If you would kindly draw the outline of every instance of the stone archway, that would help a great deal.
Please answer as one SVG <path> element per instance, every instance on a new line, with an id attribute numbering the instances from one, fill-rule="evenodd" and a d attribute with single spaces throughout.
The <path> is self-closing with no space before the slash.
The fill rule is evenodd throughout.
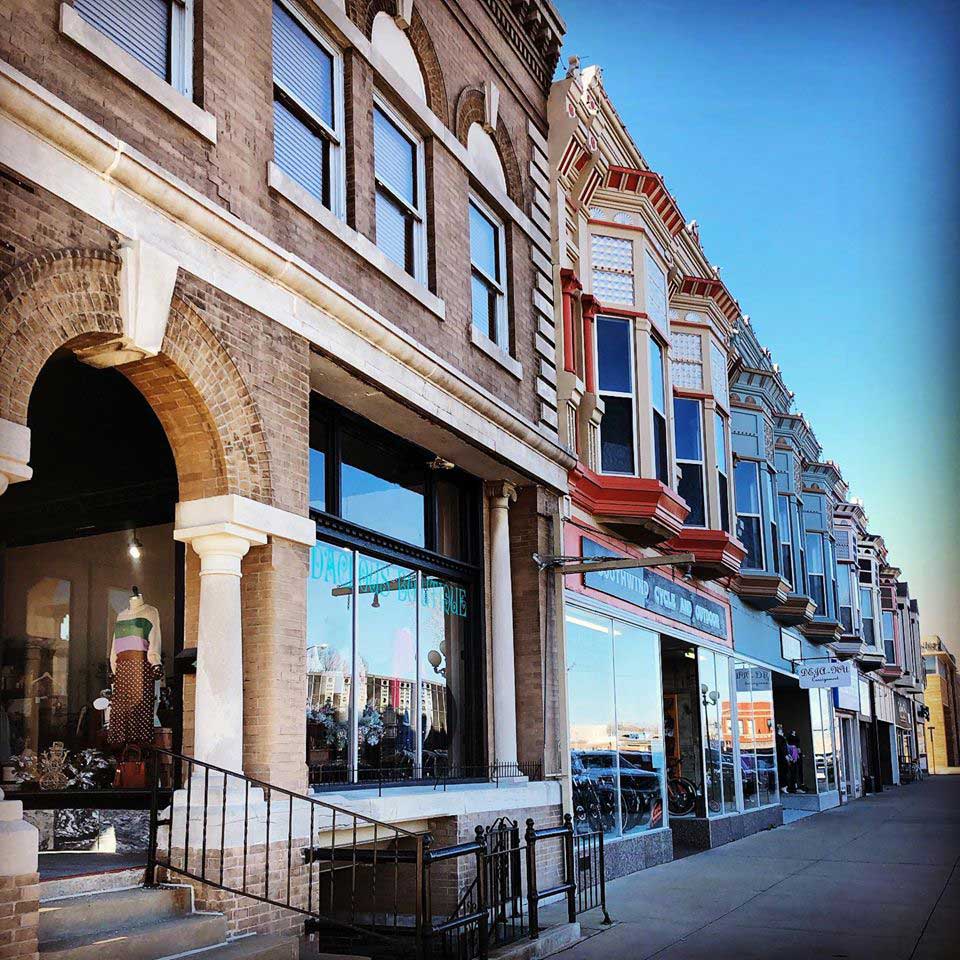
<path id="1" fill-rule="evenodd" d="M 268 503 L 273 499 L 270 463 L 260 416 L 239 371 L 197 311 L 174 292 L 161 352 L 117 367 L 144 395 L 165 428 L 177 466 L 181 500 L 233 493 Z M 15 268 L 0 281 L 0 419 L 25 426 L 30 393 L 42 366 L 54 351 L 64 346 L 81 353 L 116 339 L 123 333 L 120 312 L 120 258 L 110 250 L 62 250 L 45 254 Z"/>

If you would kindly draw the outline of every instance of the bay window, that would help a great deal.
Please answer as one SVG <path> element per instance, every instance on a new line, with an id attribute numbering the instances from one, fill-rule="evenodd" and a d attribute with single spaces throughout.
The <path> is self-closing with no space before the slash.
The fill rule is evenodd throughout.
<path id="1" fill-rule="evenodd" d="M 739 460 L 735 467 L 736 506 L 737 510 L 737 536 L 747 551 L 743 564 L 746 568 L 757 569 L 764 569 L 763 521 L 761 505 L 761 493 L 759 471 L 759 463 L 751 460 Z"/>
<path id="2" fill-rule="evenodd" d="M 139 0 L 135 3 L 112 0 L 73 0 L 73 7 L 82 18 L 176 90 L 189 98 L 192 89 L 193 0 Z"/>
<path id="3" fill-rule="evenodd" d="M 894 613 L 888 610 L 883 610 L 881 613 L 881 629 L 884 646 L 884 653 L 886 662 L 892 665 L 897 662 L 895 646 Z"/>
<path id="4" fill-rule="evenodd" d="M 343 217 L 343 199 L 341 155 L 343 114 L 342 101 L 342 64 L 340 55 L 312 23 L 280 2 L 274 0 L 273 15 L 274 159 L 279 167 L 338 217 Z"/>
<path id="5" fill-rule="evenodd" d="M 860 586 L 860 602 L 862 629 L 862 635 L 864 643 L 869 646 L 876 646 L 876 635 L 874 623 L 874 609 L 873 592 L 871 588 Z"/>
<path id="6" fill-rule="evenodd" d="M 720 528 L 726 532 L 730 532 L 729 501 L 729 487 L 726 442 L 726 430 L 724 418 L 721 414 L 715 412 L 715 446 L 717 469 L 720 518 Z"/>
<path id="7" fill-rule="evenodd" d="M 502 221 L 474 196 L 469 199 L 469 222 L 470 236 L 472 315 L 473 324 L 483 335 L 506 351 L 509 347 L 506 296 L 506 255 L 505 230 Z"/>
<path id="8" fill-rule="evenodd" d="M 677 466 L 679 474 L 678 492 L 690 508 L 685 525 L 695 527 L 706 527 L 706 510 L 704 486 L 704 452 L 701 406 L 700 400 L 676 397 L 674 403 L 675 439 Z"/>
<path id="9" fill-rule="evenodd" d="M 604 411 L 600 426 L 601 468 L 602 473 L 633 475 L 637 474 L 635 435 L 636 437 L 634 378 L 633 322 L 625 318 L 598 316 L 596 322 L 597 361 L 598 371 L 598 393 L 604 403 Z"/>
<path id="10" fill-rule="evenodd" d="M 374 138 L 376 239 L 378 247 L 394 262 L 417 280 L 424 282 L 426 269 L 424 220 L 425 216 L 424 161 L 422 141 L 412 133 L 394 112 L 378 101 L 374 107 Z"/>
<path id="11" fill-rule="evenodd" d="M 839 617 L 845 635 L 852 635 L 854 631 L 854 615 L 851 582 L 852 578 L 852 571 L 849 564 L 839 564 L 837 570 L 837 588 Z"/>
<path id="12" fill-rule="evenodd" d="M 775 488 L 775 479 L 769 469 L 763 469 L 764 511 L 769 518 L 770 534 L 770 546 L 773 572 L 781 575 L 780 538 L 778 527 L 777 495 Z"/>
<path id="13" fill-rule="evenodd" d="M 667 423 L 664 356 L 663 347 L 652 334 L 649 338 L 649 355 L 651 386 L 652 421 L 655 477 L 662 483 L 669 484 L 669 454 L 667 442 Z"/>

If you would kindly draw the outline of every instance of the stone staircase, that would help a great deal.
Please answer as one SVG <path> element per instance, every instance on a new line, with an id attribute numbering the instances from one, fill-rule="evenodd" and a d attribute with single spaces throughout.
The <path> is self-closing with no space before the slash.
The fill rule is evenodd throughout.
<path id="1" fill-rule="evenodd" d="M 252 935 L 228 940 L 226 919 L 220 914 L 194 911 L 192 887 L 172 885 L 154 888 L 133 886 L 50 897 L 41 891 L 39 926 L 39 953 L 41 960 L 167 960 L 188 956 L 193 960 L 297 960 L 299 947 L 296 938 L 276 935 Z"/>

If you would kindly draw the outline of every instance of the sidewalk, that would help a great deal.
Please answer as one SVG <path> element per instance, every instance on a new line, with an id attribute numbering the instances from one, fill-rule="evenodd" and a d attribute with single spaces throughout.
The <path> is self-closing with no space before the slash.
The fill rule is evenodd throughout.
<path id="1" fill-rule="evenodd" d="M 701 960 L 836 960 L 955 960 L 960 951 L 960 777 L 940 776 L 861 800 L 725 846 L 613 881 L 607 885 L 608 910 L 616 925 L 602 928 L 595 912 L 580 917 L 589 939 L 557 955 L 558 960 Z"/>

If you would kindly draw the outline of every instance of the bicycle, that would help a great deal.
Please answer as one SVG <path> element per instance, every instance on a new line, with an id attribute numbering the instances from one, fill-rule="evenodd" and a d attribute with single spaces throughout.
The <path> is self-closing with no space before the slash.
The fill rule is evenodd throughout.
<path id="1" fill-rule="evenodd" d="M 693 781 L 682 776 L 682 767 L 679 761 L 672 766 L 667 782 L 668 811 L 673 816 L 684 816 L 692 812 L 696 805 L 697 789 Z M 673 775 L 673 770 L 676 770 L 676 775 Z"/>

